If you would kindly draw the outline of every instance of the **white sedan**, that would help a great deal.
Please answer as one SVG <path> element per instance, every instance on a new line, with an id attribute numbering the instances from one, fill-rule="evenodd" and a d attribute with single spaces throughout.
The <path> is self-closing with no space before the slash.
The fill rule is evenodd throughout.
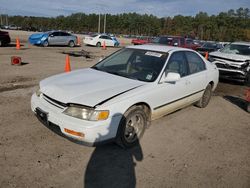
<path id="1" fill-rule="evenodd" d="M 87 36 L 83 39 L 83 43 L 87 45 L 95 46 L 99 47 L 104 46 L 104 42 L 106 46 L 117 47 L 119 46 L 119 42 L 118 41 L 115 37 L 111 37 L 107 35 L 103 34 L 93 34 L 95 35 Z"/>
<path id="2" fill-rule="evenodd" d="M 33 111 L 42 122 L 49 126 L 57 126 L 64 135 L 79 140 L 83 143 L 89 145 L 93 145 L 112 140 L 124 147 L 130 147 L 136 145 L 151 121 L 189 105 L 194 104 L 199 107 L 206 107 L 209 102 L 212 92 L 217 86 L 219 76 L 217 67 L 212 63 L 205 59 L 195 51 L 187 49 L 167 46 L 147 45 L 141 45 L 139 46 L 132 46 L 124 48 L 107 57 L 92 67 L 61 74 L 50 77 L 40 82 L 40 89 L 32 95 L 31 102 L 31 107 Z"/>

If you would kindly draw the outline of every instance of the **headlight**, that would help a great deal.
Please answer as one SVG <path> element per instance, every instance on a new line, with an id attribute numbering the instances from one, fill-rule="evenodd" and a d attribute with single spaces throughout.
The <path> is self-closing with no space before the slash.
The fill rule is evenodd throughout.
<path id="1" fill-rule="evenodd" d="M 85 120 L 94 121 L 105 120 L 107 119 L 109 115 L 109 111 L 107 110 L 95 110 L 91 108 L 84 107 L 75 105 L 72 105 L 64 110 L 63 113 L 70 116 L 81 119 Z"/>
<path id="2" fill-rule="evenodd" d="M 40 96 L 42 92 L 40 90 L 40 88 L 35 92 L 37 97 L 41 97 Z"/>
<path id="3" fill-rule="evenodd" d="M 213 57 L 209 56 L 208 59 L 208 61 L 212 62 L 216 61 Z"/>

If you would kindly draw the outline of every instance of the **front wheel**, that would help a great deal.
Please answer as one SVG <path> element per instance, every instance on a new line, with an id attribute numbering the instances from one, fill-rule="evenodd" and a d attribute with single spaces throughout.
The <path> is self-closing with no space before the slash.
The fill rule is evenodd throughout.
<path id="1" fill-rule="evenodd" d="M 125 113 L 120 123 L 117 136 L 116 143 L 122 147 L 125 148 L 129 148 L 134 146 L 138 144 L 139 140 L 143 135 L 145 131 L 148 119 L 146 114 L 142 106 L 133 106 Z"/>
<path id="2" fill-rule="evenodd" d="M 48 47 L 49 45 L 48 41 L 44 41 L 43 46 L 44 47 Z"/>
<path id="3" fill-rule="evenodd" d="M 204 108 L 207 106 L 211 98 L 212 92 L 212 87 L 210 83 L 206 88 L 201 99 L 196 103 L 195 104 L 197 107 Z"/>

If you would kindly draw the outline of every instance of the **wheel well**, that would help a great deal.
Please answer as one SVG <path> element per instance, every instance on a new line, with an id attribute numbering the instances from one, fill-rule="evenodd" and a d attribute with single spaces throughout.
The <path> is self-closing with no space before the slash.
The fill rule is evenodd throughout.
<path id="1" fill-rule="evenodd" d="M 211 81 L 209 82 L 210 86 L 211 84 L 212 90 L 214 90 L 214 83 L 215 82 Z"/>

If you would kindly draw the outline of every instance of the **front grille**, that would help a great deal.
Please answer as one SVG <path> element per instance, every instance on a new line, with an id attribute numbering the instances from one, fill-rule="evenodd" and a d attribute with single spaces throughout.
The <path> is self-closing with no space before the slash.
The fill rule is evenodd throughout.
<path id="1" fill-rule="evenodd" d="M 44 100 L 45 100 L 51 104 L 57 107 L 62 109 L 68 106 L 67 105 L 67 104 L 61 102 L 51 98 L 51 97 L 48 96 L 44 94 L 43 95 Z"/>
<path id="2" fill-rule="evenodd" d="M 237 66 L 232 66 L 228 64 L 220 63 L 215 63 L 218 68 L 228 69 L 232 70 L 236 70 L 243 71 L 242 68 L 236 67 Z"/>

